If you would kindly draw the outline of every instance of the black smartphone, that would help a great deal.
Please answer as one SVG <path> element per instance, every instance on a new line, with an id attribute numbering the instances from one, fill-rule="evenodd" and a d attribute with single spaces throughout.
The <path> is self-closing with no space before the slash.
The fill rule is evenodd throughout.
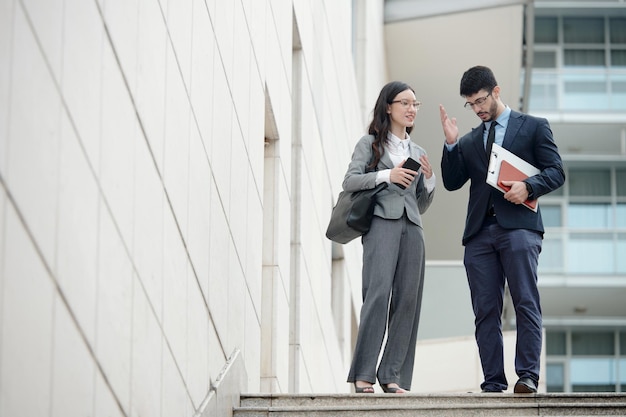
<path id="1" fill-rule="evenodd" d="M 410 169 L 414 171 L 418 171 L 420 169 L 421 165 L 419 162 L 410 157 L 405 161 L 405 162 L 402 167 L 405 168 Z M 396 184 L 400 188 L 404 189 L 407 188 L 400 184 Z"/>
<path id="2" fill-rule="evenodd" d="M 417 161 L 409 157 L 405 162 L 403 165 L 403 169 L 404 168 L 410 169 L 414 171 L 418 171 L 421 166 L 421 164 Z"/>

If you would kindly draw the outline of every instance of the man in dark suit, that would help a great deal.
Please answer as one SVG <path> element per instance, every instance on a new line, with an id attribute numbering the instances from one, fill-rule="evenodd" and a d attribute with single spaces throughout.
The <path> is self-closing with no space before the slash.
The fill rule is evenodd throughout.
<path id="1" fill-rule="evenodd" d="M 483 392 L 502 392 L 509 387 L 504 371 L 502 328 L 501 321 L 505 280 L 507 281 L 516 312 L 517 335 L 515 365 L 518 380 L 514 388 L 515 393 L 537 393 L 542 343 L 542 319 L 537 280 L 537 267 L 544 231 L 540 209 L 535 212 L 521 204 L 528 199 L 533 200 L 558 188 L 564 183 L 565 176 L 560 157 L 548 121 L 512 110 L 501 101 L 500 88 L 491 69 L 476 65 L 463 74 L 460 85 L 460 95 L 466 100 L 465 107 L 475 112 L 483 123 L 459 139 L 459 131 L 455 118 L 449 118 L 444 108 L 439 106 L 445 141 L 441 164 L 444 186 L 448 191 L 458 190 L 470 179 L 470 193 L 465 227 L 462 242 L 465 247 L 464 260 L 475 317 L 475 333 L 484 376 L 481 388 Z M 493 142 L 500 145 L 539 169 L 540 173 L 521 181 L 512 181 L 503 183 L 511 188 L 505 194 L 487 184 L 488 157 Z"/>

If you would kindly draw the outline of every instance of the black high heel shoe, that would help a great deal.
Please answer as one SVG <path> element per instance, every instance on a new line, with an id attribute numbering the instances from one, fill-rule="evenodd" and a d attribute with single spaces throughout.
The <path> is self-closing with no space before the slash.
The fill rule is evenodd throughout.
<path id="1" fill-rule="evenodd" d="M 360 387 L 357 386 L 355 381 L 355 384 L 354 382 L 355 393 L 359 393 L 372 394 L 374 393 L 374 388 L 372 385 Z"/>
<path id="2" fill-rule="evenodd" d="M 406 390 L 402 389 L 404 388 L 396 387 L 389 387 L 388 384 L 381 384 L 381 386 L 382 390 L 386 393 L 388 393 L 397 394 L 395 393 L 401 394 L 406 393 Z"/>

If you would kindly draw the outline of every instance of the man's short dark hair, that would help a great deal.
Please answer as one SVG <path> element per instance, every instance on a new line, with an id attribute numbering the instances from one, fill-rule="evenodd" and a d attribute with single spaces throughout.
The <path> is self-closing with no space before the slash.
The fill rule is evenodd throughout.
<path id="1" fill-rule="evenodd" d="M 483 89 L 490 92 L 497 86 L 497 82 L 493 73 L 488 67 L 482 66 L 474 66 L 466 71 L 463 75 L 460 84 L 460 95 L 464 97 L 472 96 Z"/>

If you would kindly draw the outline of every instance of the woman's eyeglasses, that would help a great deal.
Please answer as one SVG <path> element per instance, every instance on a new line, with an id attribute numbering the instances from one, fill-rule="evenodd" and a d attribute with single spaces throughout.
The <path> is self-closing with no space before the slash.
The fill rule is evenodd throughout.
<path id="1" fill-rule="evenodd" d="M 419 110 L 420 107 L 422 103 L 418 101 L 400 100 L 396 100 L 391 102 L 391 104 L 397 103 L 401 104 L 401 106 L 405 108 L 409 108 L 409 106 L 412 106 L 415 110 Z"/>

